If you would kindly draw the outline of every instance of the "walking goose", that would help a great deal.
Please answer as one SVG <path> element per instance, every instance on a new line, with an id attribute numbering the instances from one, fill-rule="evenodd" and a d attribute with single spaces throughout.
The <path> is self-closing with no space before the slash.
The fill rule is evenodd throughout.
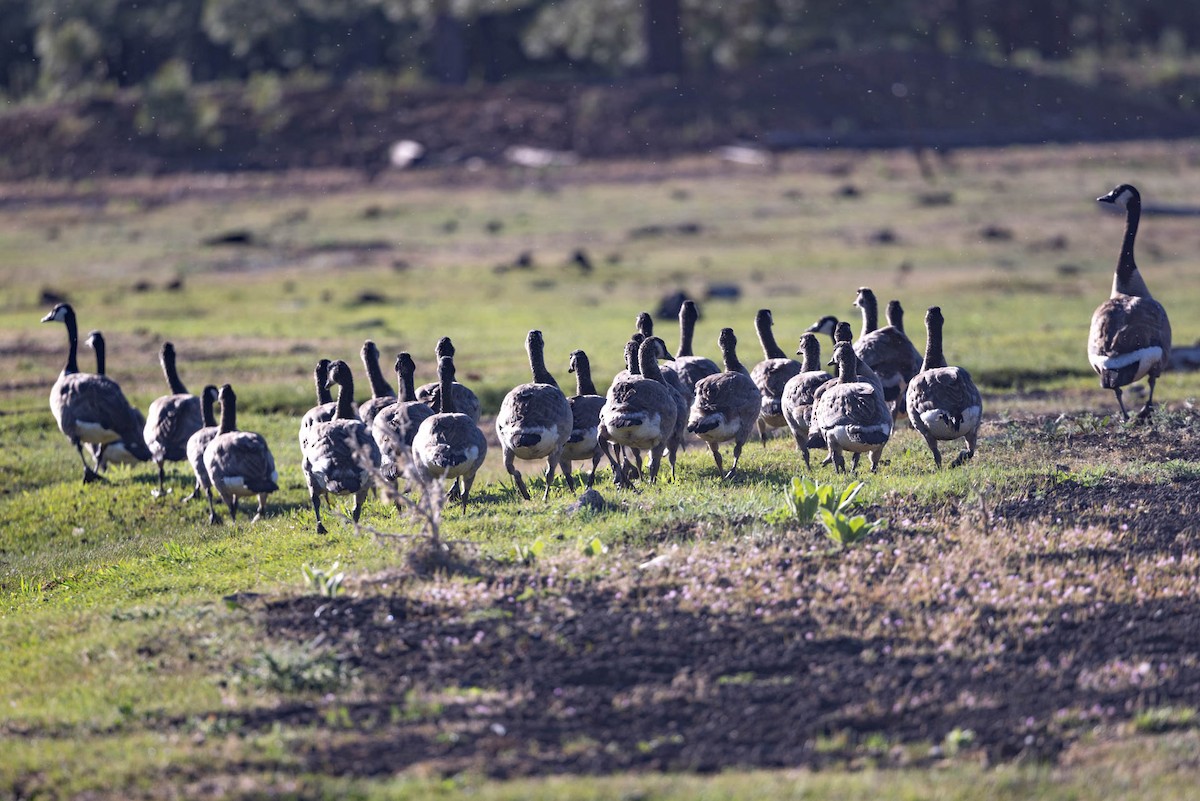
<path id="1" fill-rule="evenodd" d="M 806 467 L 810 467 L 809 439 L 811 424 L 811 417 L 815 391 L 834 378 L 823 370 L 820 361 L 820 343 L 815 333 L 805 333 L 801 337 L 797 353 L 803 357 L 802 372 L 791 378 L 785 386 L 781 399 L 781 411 L 803 456 Z"/>
<path id="2" fill-rule="evenodd" d="M 1126 229 L 1114 276 L 1110 298 L 1098 307 L 1093 314 L 1088 345 L 1089 362 L 1100 378 L 1102 387 L 1114 391 L 1123 419 L 1128 420 L 1128 413 L 1123 403 L 1122 387 L 1148 376 L 1149 397 L 1137 417 L 1141 421 L 1151 414 L 1156 381 L 1169 362 L 1171 346 L 1171 329 L 1165 308 L 1151 296 L 1134 259 L 1134 247 L 1141 211 L 1140 193 L 1132 185 L 1122 184 L 1097 200 L 1126 210 Z"/>
<path id="3" fill-rule="evenodd" d="M 764 353 L 764 360 L 755 365 L 750 375 L 761 394 L 761 411 L 757 424 L 761 440 L 765 446 L 768 429 L 787 427 L 787 422 L 783 415 L 780 402 L 784 388 L 790 379 L 801 372 L 801 364 L 787 356 L 777 344 L 772 332 L 773 318 L 771 310 L 761 308 L 756 315 L 755 328 Z"/>
<path id="4" fill-rule="evenodd" d="M 911 424 L 925 440 L 932 452 L 936 466 L 940 469 L 942 461 L 937 442 L 965 438 L 966 446 L 950 466 L 956 467 L 974 456 L 982 412 L 982 399 L 969 373 L 964 368 L 947 366 L 943 350 L 943 317 L 939 307 L 933 306 L 927 310 L 925 321 L 927 336 L 925 357 L 921 371 L 909 384 L 906 395 L 908 414 Z"/>
<path id="5" fill-rule="evenodd" d="M 832 363 L 838 365 L 838 377 L 820 397 L 813 409 L 812 424 L 823 435 L 837 472 L 845 472 L 845 463 L 842 452 L 869 453 L 873 472 L 877 470 L 883 448 L 889 440 L 893 424 L 892 414 L 878 386 L 858 379 L 857 373 L 858 361 L 852 345 L 841 342 L 835 349 Z"/>
<path id="6" fill-rule="evenodd" d="M 690 411 L 687 429 L 708 444 L 713 455 L 718 472 L 725 480 L 735 476 L 742 450 L 760 414 L 762 400 L 760 391 L 736 355 L 737 340 L 731 327 L 720 331 L 719 339 L 725 370 L 715 375 L 704 378 L 696 384 L 696 395 Z M 733 466 L 727 474 L 724 470 L 719 445 L 731 439 L 734 441 Z"/>
<path id="7" fill-rule="evenodd" d="M 694 387 L 699 380 L 721 372 L 721 367 L 709 358 L 695 356 L 693 350 L 694 329 L 699 317 L 699 312 L 694 301 L 687 300 L 681 305 L 679 314 L 680 332 L 680 342 L 673 364 L 673 369 L 679 376 L 683 384 L 688 387 L 690 399 L 694 399 Z"/>
<path id="8" fill-rule="evenodd" d="M 666 382 L 658 366 L 658 357 L 665 354 L 669 358 L 661 339 L 651 336 L 643 340 L 638 350 L 638 366 L 642 375 L 633 375 L 612 384 L 600 413 L 600 421 L 612 442 L 629 448 L 650 451 L 648 477 L 651 482 L 656 481 L 664 449 L 666 449 L 673 471 L 680 436 L 677 427 L 679 408 L 677 402 L 679 397 Z M 629 482 L 621 468 L 614 463 L 614 471 L 618 473 L 618 485 L 628 486 Z"/>
<path id="9" fill-rule="evenodd" d="M 472 485 L 479 467 L 483 464 L 488 447 L 486 439 L 476 422 L 468 415 L 455 412 L 456 393 L 451 389 L 455 379 L 452 357 L 444 356 L 439 361 L 438 370 L 442 411 L 427 417 L 420 424 L 412 442 L 412 453 L 418 468 L 428 476 L 440 480 L 449 479 L 462 484 L 458 494 L 465 512 Z"/>
<path id="10" fill-rule="evenodd" d="M 149 407 L 143 431 L 145 440 L 158 471 L 158 488 L 152 494 L 157 498 L 167 493 L 164 486 L 166 461 L 182 461 L 187 459 L 187 446 L 189 438 L 204 425 L 200 399 L 189 393 L 179 377 L 176 366 L 176 355 L 173 343 L 164 341 L 160 351 L 160 363 L 172 394 L 159 397 Z"/>
<path id="11" fill-rule="evenodd" d="M 120 440 L 104 445 L 88 442 L 88 449 L 92 456 L 95 470 L 102 472 L 111 464 L 133 464 L 141 461 L 128 452 Z M 102 332 L 94 329 L 83 342 L 94 351 L 97 375 L 106 375 L 106 344 Z M 131 405 L 130 408 L 139 429 L 144 429 L 145 417 L 137 407 Z"/>
<path id="12" fill-rule="evenodd" d="M 218 388 L 213 385 L 206 385 L 200 397 L 204 426 L 192 434 L 187 443 L 187 456 L 196 480 L 193 492 L 182 500 L 187 501 L 203 492 L 211 497 L 211 480 L 204 462 L 204 456 L 207 446 L 220 432 L 214 410 L 219 398 Z M 210 523 L 214 524 L 220 521 L 210 501 Z"/>
<path id="13" fill-rule="evenodd" d="M 358 416 L 369 430 L 372 425 L 375 415 L 383 408 L 396 402 L 396 393 L 388 383 L 384 377 L 379 364 L 380 353 L 375 341 L 367 339 L 363 344 L 360 354 L 373 396 L 358 407 Z"/>
<path id="14" fill-rule="evenodd" d="M 886 400 L 898 416 L 903 410 L 905 389 L 908 382 L 920 369 L 922 359 L 920 354 L 900 328 L 893 325 L 878 328 L 878 309 L 876 297 L 871 289 L 864 287 L 859 289 L 854 305 L 861 309 L 863 321 L 859 339 L 854 348 L 859 361 L 870 366 L 879 377 L 883 386 Z"/>
<path id="15" fill-rule="evenodd" d="M 128 454 L 139 461 L 150 459 L 150 452 L 145 443 L 140 423 L 117 383 L 107 376 L 79 372 L 77 359 L 78 333 L 75 313 L 68 303 L 59 303 L 41 322 L 61 322 L 66 326 L 69 346 L 67 361 L 50 392 L 50 407 L 60 429 L 76 449 L 84 469 L 83 482 L 88 484 L 100 477 L 86 462 L 83 455 L 83 443 L 104 445 L 119 442 Z"/>
<path id="16" fill-rule="evenodd" d="M 356 524 L 359 520 L 363 503 L 372 485 L 372 472 L 380 467 L 381 459 L 379 449 L 366 426 L 354 413 L 354 386 L 352 373 L 346 362 L 339 360 L 330 364 L 328 386 L 339 385 L 335 418 L 330 421 L 316 424 L 302 444 L 302 466 L 315 516 L 317 534 L 327 533 L 320 516 L 320 499 L 325 496 L 327 504 L 330 495 L 354 495 L 355 501 L 352 518 Z"/>
<path id="17" fill-rule="evenodd" d="M 670 363 L 659 365 L 659 369 L 666 383 L 683 397 L 685 408 L 690 405 L 694 391 L 682 378 L 674 368 L 672 357 L 667 353 L 663 358 L 669 359 Z M 643 311 L 636 317 L 636 329 L 645 338 L 653 337 L 653 319 L 651 313 Z M 665 342 L 662 349 L 665 353 Z"/>
<path id="18" fill-rule="evenodd" d="M 454 403 L 455 408 L 461 413 L 468 414 L 477 424 L 481 416 L 481 404 L 479 399 L 473 391 L 463 384 L 455 382 L 452 390 L 455 394 Z M 417 389 L 415 399 L 424 402 L 437 412 L 440 408 L 440 382 L 431 382 L 423 385 Z M 441 337 L 435 347 L 435 356 L 439 363 L 442 357 L 453 358 L 456 353 L 454 345 L 449 337 Z"/>
<path id="19" fill-rule="evenodd" d="M 602 455 L 600 444 L 600 412 L 606 401 L 605 397 L 598 394 L 591 376 L 590 362 L 584 350 L 574 350 L 569 357 L 569 371 L 576 376 L 576 395 L 567 398 L 572 414 L 572 430 L 561 456 L 560 467 L 569 487 L 573 488 L 572 461 L 592 461 L 592 468 L 587 477 L 587 487 L 593 487 L 596 470 Z"/>
<path id="20" fill-rule="evenodd" d="M 397 376 L 399 394 L 396 402 L 380 410 L 375 416 L 372 426 L 372 435 L 381 450 L 381 470 L 388 478 L 398 478 L 403 472 L 402 467 L 407 457 L 411 457 L 411 446 L 421 423 L 435 413 L 428 404 L 417 400 L 414 385 L 415 363 L 409 352 L 402 352 L 397 355 L 394 368 Z"/>
<path id="21" fill-rule="evenodd" d="M 508 392 L 503 401 L 495 424 L 498 437 L 503 452 L 505 469 L 513 477 L 518 490 L 525 500 L 531 499 L 524 481 L 514 463 L 514 459 L 533 460 L 547 459 L 546 483 L 543 501 L 547 501 L 555 469 L 562 457 L 562 452 L 571 434 L 573 418 L 569 403 L 544 364 L 544 340 L 541 330 L 532 330 L 527 335 L 526 344 L 532 375 L 532 382 L 519 385 Z"/>
<path id="22" fill-rule="evenodd" d="M 217 434 L 204 449 L 204 463 L 211 485 L 207 490 L 210 509 L 210 522 L 219 522 L 213 503 L 211 490 L 215 488 L 229 510 L 231 521 L 235 519 L 240 496 L 257 496 L 258 506 L 252 522 L 257 522 L 264 515 L 267 495 L 278 489 L 278 476 L 273 457 L 266 440 L 258 433 L 238 431 L 236 419 L 236 395 L 228 383 L 220 388 L 221 418 Z"/>

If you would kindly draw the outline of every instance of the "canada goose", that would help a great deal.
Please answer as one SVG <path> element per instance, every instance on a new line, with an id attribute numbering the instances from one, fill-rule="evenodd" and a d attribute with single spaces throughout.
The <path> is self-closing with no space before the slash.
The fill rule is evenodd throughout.
<path id="1" fill-rule="evenodd" d="M 602 454 L 600 446 L 600 412 L 606 401 L 605 397 L 597 394 L 591 375 L 590 362 L 584 350 L 574 350 L 569 357 L 569 371 L 576 375 L 576 395 L 567 398 L 572 414 L 572 431 L 561 457 L 560 466 L 569 487 L 573 488 L 572 461 L 592 461 L 592 469 L 587 478 L 587 487 L 593 487 L 596 470 Z"/>
<path id="2" fill-rule="evenodd" d="M 908 381 L 920 371 L 922 357 L 902 330 L 892 324 L 878 329 L 878 309 L 876 297 L 871 289 L 861 287 L 853 304 L 861 309 L 863 322 L 859 338 L 854 348 L 859 361 L 870 366 L 879 377 L 883 386 L 886 400 L 892 408 L 895 416 L 904 411 L 904 393 Z"/>
<path id="3" fill-rule="evenodd" d="M 204 463 L 211 485 L 207 490 L 210 509 L 210 522 L 218 522 L 210 491 L 215 488 L 228 508 L 232 520 L 236 519 L 239 496 L 257 496 L 258 506 L 253 521 L 259 521 L 264 514 L 267 495 L 278 489 L 278 476 L 272 454 L 266 441 L 260 434 L 238 431 L 236 420 L 236 396 L 230 384 L 224 384 L 219 391 L 221 414 L 218 433 L 204 449 Z"/>
<path id="4" fill-rule="evenodd" d="M 925 321 L 927 336 L 925 357 L 921 372 L 909 383 L 906 395 L 906 403 L 911 424 L 926 441 L 933 454 L 936 466 L 940 469 L 942 460 L 936 442 L 965 438 L 966 449 L 960 453 L 951 466 L 956 466 L 973 457 L 982 414 L 982 399 L 969 373 L 964 368 L 947 366 L 943 350 L 943 317 L 939 307 L 933 306 L 927 310 Z"/>
<path id="5" fill-rule="evenodd" d="M 317 404 L 306 412 L 302 419 L 299 431 L 299 439 L 302 449 L 308 435 L 312 433 L 313 429 L 317 424 L 330 421 L 336 416 L 337 406 L 328 387 L 330 360 L 323 358 L 318 361 L 314 370 Z"/>
<path id="6" fill-rule="evenodd" d="M 328 385 L 338 384 L 337 412 L 333 420 L 316 424 L 302 444 L 302 465 L 317 523 L 316 530 L 320 535 L 326 533 L 320 514 L 320 498 L 332 495 L 355 495 L 355 502 L 352 517 L 355 524 L 359 521 L 362 505 L 371 487 L 372 470 L 379 468 L 381 461 L 379 449 L 366 426 L 355 414 L 353 401 L 354 391 L 353 376 L 346 362 L 339 360 L 330 364 Z"/>
<path id="7" fill-rule="evenodd" d="M 1171 328 L 1165 309 L 1154 299 L 1146 286 L 1134 259 L 1134 247 L 1141 211 L 1140 194 L 1132 185 L 1122 184 L 1097 200 L 1126 210 L 1125 233 L 1114 276 L 1110 298 L 1097 308 L 1092 318 L 1088 349 L 1090 365 L 1100 377 L 1102 388 L 1114 390 L 1123 418 L 1128 421 L 1128 413 L 1123 403 L 1122 387 L 1148 376 L 1149 397 L 1137 416 L 1140 421 L 1151 414 L 1156 381 L 1170 360 Z"/>
<path id="8" fill-rule="evenodd" d="M 656 361 L 660 355 L 670 358 L 660 338 L 650 337 L 643 340 L 638 350 L 638 363 L 641 373 L 616 382 L 611 386 L 600 414 L 600 420 L 609 438 L 615 443 L 629 448 L 651 450 L 648 477 L 651 482 L 655 482 L 665 447 L 674 474 L 674 466 L 680 435 L 677 425 L 680 398 L 664 379 Z M 619 473 L 618 484 L 628 485 L 628 481 L 619 467 L 613 467 Z"/>
<path id="9" fill-rule="evenodd" d="M 384 377 L 379 364 L 380 353 L 375 341 L 367 339 L 361 349 L 360 354 L 372 393 L 372 397 L 358 406 L 358 416 L 369 430 L 374 418 L 379 410 L 396 402 L 396 393 L 388 383 Z"/>
<path id="10" fill-rule="evenodd" d="M 903 308 L 899 300 L 893 299 L 888 302 L 885 315 L 888 325 L 897 329 L 902 333 L 906 333 L 904 327 L 903 319 L 904 313 Z"/>
<path id="11" fill-rule="evenodd" d="M 88 449 L 92 456 L 95 469 L 102 472 L 111 464 L 133 464 L 141 461 L 129 453 L 120 440 L 109 444 L 88 443 Z M 94 329 L 83 342 L 94 351 L 97 375 L 106 375 L 106 344 L 102 332 Z M 139 409 L 131 404 L 130 408 L 138 428 L 143 430 L 145 423 L 145 417 Z"/>
<path id="12" fill-rule="evenodd" d="M 463 384 L 455 382 L 452 387 L 455 394 L 454 405 L 458 412 L 469 415 L 477 424 L 481 416 L 481 402 L 475 393 Z M 440 410 L 440 382 L 431 382 L 423 385 L 417 389 L 415 399 L 424 402 L 435 411 Z M 441 337 L 435 347 L 435 356 L 439 363 L 442 357 L 453 358 L 456 353 L 454 345 L 449 337 Z"/>
<path id="13" fill-rule="evenodd" d="M 681 395 L 684 400 L 685 411 L 690 404 L 693 394 L 692 387 L 685 382 L 673 366 L 673 358 L 667 353 L 659 358 L 671 360 L 666 364 L 659 365 L 659 369 L 665 382 L 672 388 Z M 643 311 L 636 317 L 636 329 L 644 338 L 653 337 L 653 319 L 650 313 Z M 665 342 L 662 349 L 665 353 Z"/>
<path id="14" fill-rule="evenodd" d="M 439 361 L 438 372 L 441 386 L 439 396 L 442 402 L 442 411 L 429 416 L 420 423 L 412 443 L 412 455 L 419 469 L 432 478 L 461 482 L 460 499 L 465 510 L 476 473 L 484 461 L 488 447 L 486 439 L 476 422 L 467 415 L 455 412 L 456 393 L 452 390 L 455 376 L 452 358 L 444 355 Z"/>
<path id="15" fill-rule="evenodd" d="M 76 448 L 84 468 L 83 483 L 90 483 L 100 477 L 86 462 L 83 455 L 83 443 L 107 444 L 117 442 L 135 459 L 146 462 L 151 456 L 145 443 L 139 422 L 117 383 L 106 376 L 79 372 L 77 359 L 78 333 L 75 313 L 68 303 L 59 303 L 41 322 L 60 322 L 65 324 L 68 335 L 69 349 L 66 363 L 51 390 L 50 407 L 60 429 Z"/>
<path id="16" fill-rule="evenodd" d="M 372 435 L 381 450 L 381 469 L 385 476 L 392 478 L 399 477 L 405 454 L 411 456 L 411 447 L 419 427 L 423 421 L 435 413 L 427 403 L 416 400 L 414 384 L 415 362 L 409 352 L 402 352 L 397 355 L 394 368 L 397 376 L 399 394 L 395 403 L 380 410 L 375 416 L 372 426 Z"/>
<path id="17" fill-rule="evenodd" d="M 838 318 L 830 315 L 827 315 L 822 317 L 807 328 L 804 333 L 824 334 L 831 337 L 831 344 L 836 348 L 837 341 L 835 336 L 839 322 Z"/>
<path id="18" fill-rule="evenodd" d="M 679 376 L 683 384 L 688 387 L 690 399 L 694 399 L 694 387 L 699 380 L 721 372 L 721 368 L 710 358 L 694 356 L 693 349 L 694 328 L 699 317 L 699 312 L 694 301 L 686 300 L 681 305 L 679 314 L 680 332 L 680 342 L 672 368 Z"/>
<path id="19" fill-rule="evenodd" d="M 150 404 L 143 433 L 153 461 L 158 469 L 158 488 L 152 495 L 159 497 L 166 493 L 164 485 L 166 461 L 184 461 L 187 457 L 187 444 L 190 436 L 204 426 L 199 398 L 189 393 L 177 373 L 175 349 L 172 342 L 164 342 L 160 350 L 160 363 L 172 394 L 159 397 Z"/>
<path id="20" fill-rule="evenodd" d="M 218 387 L 207 384 L 200 397 L 204 426 L 192 434 L 187 443 L 187 456 L 197 480 L 192 494 L 182 500 L 187 501 L 204 491 L 210 498 L 210 524 L 221 522 L 211 503 L 211 481 L 204 460 L 204 456 L 207 446 L 220 432 L 214 409 L 219 397 Z"/>
<path id="21" fill-rule="evenodd" d="M 520 473 L 515 467 L 514 460 L 518 458 L 525 460 L 547 459 L 546 484 L 543 500 L 548 500 L 553 475 L 572 430 L 572 412 L 566 398 L 544 364 L 544 339 L 541 331 L 531 330 L 527 335 L 526 346 L 532 373 L 532 382 L 519 385 L 508 392 L 503 401 L 495 424 L 507 472 L 512 476 L 522 497 L 529 501 L 530 496 Z"/>
<path id="22" fill-rule="evenodd" d="M 845 472 L 843 449 L 855 453 L 869 452 L 873 472 L 877 470 L 882 450 L 889 440 L 893 424 L 892 414 L 878 386 L 858 379 L 857 372 L 858 360 L 850 343 L 841 343 L 835 348 L 832 363 L 838 366 L 837 382 L 829 384 L 813 408 L 812 424 L 824 437 L 837 472 Z"/>
<path id="23" fill-rule="evenodd" d="M 725 371 L 701 380 L 696 384 L 696 395 L 690 410 L 687 430 L 707 442 L 713 455 L 718 472 L 727 480 L 735 475 L 742 450 L 761 412 L 761 393 L 738 358 L 736 352 L 737 340 L 732 328 L 723 328 L 718 339 L 723 356 Z M 730 471 L 725 474 L 718 444 L 734 439 L 734 461 Z"/>
<path id="24" fill-rule="evenodd" d="M 816 389 L 832 380 L 833 376 L 823 370 L 820 361 L 820 343 L 815 333 L 806 333 L 801 336 L 797 354 L 803 356 L 802 371 L 787 382 L 780 400 L 782 413 L 803 455 L 806 467 L 810 467 L 809 440 L 812 409 Z"/>
<path id="25" fill-rule="evenodd" d="M 787 422 L 782 413 L 780 402 L 784 387 L 790 379 L 801 372 L 801 364 L 787 356 L 777 343 L 772 333 L 773 317 L 769 309 L 761 309 L 756 313 L 755 328 L 764 353 L 764 360 L 755 365 L 750 375 L 762 395 L 760 416 L 757 425 L 764 446 L 768 429 L 787 427 Z"/>

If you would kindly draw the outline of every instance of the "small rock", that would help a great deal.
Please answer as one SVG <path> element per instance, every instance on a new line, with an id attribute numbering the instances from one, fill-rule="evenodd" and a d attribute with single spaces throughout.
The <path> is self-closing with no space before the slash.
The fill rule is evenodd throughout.
<path id="1" fill-rule="evenodd" d="M 567 509 L 568 513 L 574 514 L 586 509 L 593 511 L 604 511 L 612 507 L 596 489 L 588 489 L 572 504 Z"/>

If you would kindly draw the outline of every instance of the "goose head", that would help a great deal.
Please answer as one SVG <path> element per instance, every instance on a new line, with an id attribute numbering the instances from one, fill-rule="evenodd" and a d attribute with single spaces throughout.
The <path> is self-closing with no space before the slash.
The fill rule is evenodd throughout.
<path id="1" fill-rule="evenodd" d="M 450 338 L 446 336 L 442 336 L 438 341 L 435 347 L 435 356 L 439 359 L 445 356 L 454 357 L 456 354 L 456 350 Z"/>
<path id="2" fill-rule="evenodd" d="M 42 318 L 41 322 L 45 323 L 50 322 L 59 322 L 66 323 L 69 319 L 73 319 L 75 315 L 72 307 L 67 303 L 58 303 L 46 316 Z"/>
<path id="3" fill-rule="evenodd" d="M 650 313 L 643 311 L 638 314 L 636 320 L 636 330 L 647 338 L 653 335 L 653 320 Z"/>
<path id="4" fill-rule="evenodd" d="M 864 287 L 860 287 L 857 291 L 856 297 L 853 303 L 853 307 L 863 310 L 872 309 L 877 309 L 877 302 L 874 293 L 870 288 Z"/>
<path id="5" fill-rule="evenodd" d="M 690 300 L 686 300 L 681 304 L 680 311 L 680 319 L 693 323 L 699 320 L 699 313 L 698 308 L 694 301 Z"/>
<path id="6" fill-rule="evenodd" d="M 340 385 L 344 386 L 348 383 L 352 382 L 352 374 L 348 365 L 345 361 L 341 360 L 332 361 L 329 367 L 328 376 L 326 384 L 326 389 L 331 389 L 336 385 Z"/>
<path id="7" fill-rule="evenodd" d="M 395 372 L 402 375 L 406 374 L 411 375 L 415 374 L 416 365 L 414 360 L 410 353 L 406 352 L 400 352 L 397 355 L 394 365 Z"/>
<path id="8" fill-rule="evenodd" d="M 1131 203 L 1135 203 L 1140 204 L 1140 194 L 1136 188 L 1128 184 L 1121 184 L 1116 187 L 1107 194 L 1097 198 L 1098 202 L 1110 204 L 1121 210 L 1127 210 Z"/>
<path id="9" fill-rule="evenodd" d="M 827 315 L 822 317 L 807 328 L 805 331 L 817 334 L 823 334 L 832 337 L 836 330 L 839 322 L 837 318 L 831 315 Z"/>

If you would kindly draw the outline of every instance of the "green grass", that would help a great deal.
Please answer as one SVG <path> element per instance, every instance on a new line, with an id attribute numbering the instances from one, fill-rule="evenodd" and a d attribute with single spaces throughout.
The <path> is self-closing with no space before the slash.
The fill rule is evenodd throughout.
<path id="1" fill-rule="evenodd" d="M 921 439 L 902 427 L 858 498 L 869 516 L 889 519 L 885 532 L 835 555 L 815 525 L 799 528 L 786 520 L 783 490 L 804 466 L 785 438 L 746 447 L 739 481 L 720 483 L 706 449 L 694 446 L 681 456 L 677 480 L 623 494 L 600 484 L 614 511 L 572 514 L 561 484 L 546 504 L 520 501 L 495 452 L 489 455 L 468 510 L 446 508 L 441 535 L 486 575 L 558 602 L 533 584 L 551 570 L 596 590 L 627 589 L 654 556 L 681 552 L 703 565 L 731 559 L 742 572 L 725 604 L 753 610 L 773 583 L 778 597 L 809 603 L 848 637 L 877 633 L 879 609 L 936 600 L 937 590 L 909 570 L 908 556 L 941 567 L 946 581 L 1018 586 L 1010 565 L 1065 554 L 1090 547 L 1132 547 L 1137 538 L 1043 515 L 1030 521 L 995 519 L 995 505 L 1025 496 L 1053 512 L 1055 486 L 1099 491 L 1118 482 L 1169 489 L 1200 477 L 1192 440 L 1198 425 L 1183 401 L 1200 393 L 1196 374 L 1165 377 L 1157 395 L 1170 409 L 1151 434 L 1113 422 L 1113 397 L 1096 388 L 1083 354 L 1089 313 L 1106 295 L 1122 225 L 1088 205 L 1118 180 L 1133 180 L 1159 202 L 1186 202 L 1188 146 L 1147 145 L 1131 167 L 1105 148 L 1039 148 L 957 154 L 935 188 L 954 193 L 951 206 L 923 207 L 912 199 L 928 188 L 904 154 L 796 155 L 775 174 L 729 173 L 707 163 L 681 162 L 677 176 L 661 182 L 570 180 L 547 189 L 503 189 L 509 179 L 494 174 L 474 187 L 439 187 L 434 180 L 310 193 L 270 186 L 170 198 L 152 182 L 120 182 L 60 191 L 99 199 L 5 206 L 0 216 L 0 476 L 0 748 L 0 789 L 62 798 L 91 791 L 162 798 L 161 782 L 231 798 L 278 791 L 302 797 L 420 797 L 469 791 L 482 798 L 981 797 L 1079 798 L 1097 775 L 1115 797 L 1185 798 L 1195 773 L 1140 770 L 1196 751 L 1191 708 L 1145 710 L 1124 734 L 1098 724 L 1078 741 L 1081 755 L 1057 769 L 1012 764 L 983 772 L 969 741 L 940 771 L 919 760 L 893 770 L 559 778 L 503 783 L 426 764 L 393 778 L 297 773 L 297 748 L 340 742 L 345 705 L 378 702 L 383 692 L 330 642 L 298 642 L 267 634 L 262 602 L 309 595 L 301 568 L 339 563 L 351 596 L 447 597 L 467 617 L 496 615 L 489 580 L 418 574 L 409 559 L 415 545 L 370 533 L 416 534 L 417 523 L 378 503 L 368 503 L 360 532 L 336 518 L 327 537 L 316 535 L 299 465 L 296 420 L 312 402 L 311 366 L 322 354 L 353 361 L 368 336 L 387 354 L 406 348 L 418 358 L 418 382 L 432 377 L 432 344 L 444 333 L 456 339 L 459 373 L 494 411 L 507 388 L 526 379 L 522 337 L 533 326 L 545 331 L 551 368 L 566 386 L 566 354 L 584 346 L 598 378 L 615 372 L 636 313 L 677 287 L 699 296 L 712 283 L 737 282 L 741 299 L 705 303 L 696 347 L 711 356 L 720 326 L 736 327 L 744 361 L 756 361 L 753 311 L 770 306 L 784 347 L 825 312 L 847 317 L 858 285 L 904 299 L 911 333 L 929 304 L 944 306 L 948 357 L 972 370 L 984 390 L 989 422 L 976 460 L 963 469 L 937 472 Z M 81 487 L 77 456 L 54 426 L 44 400 L 64 357 L 62 327 L 39 325 L 43 288 L 69 293 L 84 331 L 99 326 L 108 336 L 110 369 L 140 408 L 164 391 L 154 354 L 163 338 L 174 340 L 189 387 L 229 381 L 239 389 L 241 427 L 266 435 L 281 471 L 266 521 L 208 526 L 205 502 L 179 503 L 191 486 L 181 465 L 172 469 L 170 497 L 153 500 L 151 469 L 117 467 L 103 484 Z M 1200 238 L 1188 219 L 1144 218 L 1138 252 L 1147 281 L 1173 313 L 1200 304 L 1200 286 L 1189 279 Z M 1160 577 L 1153 598 L 1181 598 L 1196 576 L 1190 560 L 1165 568 L 1133 555 L 1124 569 L 1101 570 L 1087 580 L 1104 603 L 1133 602 L 1126 571 Z M 237 720 L 292 703 L 323 709 L 323 723 L 243 729 Z M 874 558 L 893 572 L 848 598 L 828 589 Z M 830 735 L 829 748 L 845 767 L 864 768 L 882 747 Z M 920 623 L 929 638 L 970 630 L 976 609 Z M 1054 599 L 1021 585 L 1014 621 L 1048 614 Z M 649 224 L 698 223 L 698 234 L 633 238 L 631 230 Z M 243 227 L 265 245 L 205 247 L 205 237 Z M 437 693 L 423 687 L 413 695 L 414 721 L 436 718 Z M 815 586 L 790 587 L 777 565 L 796 559 Z M 761 678 L 750 669 L 712 678 L 719 687 L 754 686 Z M 587 276 L 565 265 L 575 248 L 586 248 L 596 265 Z M 1176 313 L 1176 342 L 1200 338 L 1189 316 Z M 524 250 L 534 254 L 532 270 L 497 270 Z M 930 743 L 890 741 L 885 731 L 875 738 L 917 756 Z M 988 224 L 1014 231 L 1011 241 L 985 240 L 979 233 Z M 535 495 L 542 487 L 537 465 L 521 465 Z M 898 244 L 870 245 L 873 233 L 894 230 Z M 522 565 L 520 548 L 538 541 L 545 549 Z M 563 746 L 585 754 L 604 746 L 581 739 Z M 836 197 L 845 182 L 864 191 L 859 200 Z M 641 743 L 647 754 L 672 743 L 652 737 Z M 1060 252 L 1040 244 L 1058 235 L 1069 244 Z M 810 475 L 842 485 L 829 466 Z M 365 291 L 384 295 L 383 304 L 357 302 Z M 383 241 L 387 252 L 342 246 Z M 1099 447 L 1108 439 L 1130 443 L 1126 450 Z M 182 275 L 182 291 L 162 289 Z M 677 329 L 658 322 L 670 343 Z"/>

